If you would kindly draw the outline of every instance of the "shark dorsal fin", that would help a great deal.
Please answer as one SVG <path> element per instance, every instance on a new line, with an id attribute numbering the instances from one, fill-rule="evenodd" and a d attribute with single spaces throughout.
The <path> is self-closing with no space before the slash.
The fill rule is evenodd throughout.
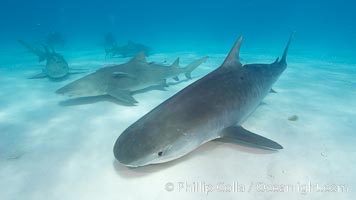
<path id="1" fill-rule="evenodd" d="M 284 64 L 286 65 L 287 63 L 286 64 L 286 59 L 289 47 L 291 42 L 294 37 L 295 32 L 294 30 L 291 34 L 291 35 L 286 46 L 282 57 L 280 61 L 279 62 L 279 63 Z"/>
<path id="2" fill-rule="evenodd" d="M 242 41 L 242 37 L 241 35 L 237 41 L 236 41 L 234 45 L 230 51 L 228 55 L 225 59 L 221 67 L 231 67 L 242 66 L 241 62 L 240 64 L 239 55 L 240 48 Z"/>
<path id="3" fill-rule="evenodd" d="M 179 57 L 172 63 L 171 67 L 179 67 L 179 62 L 180 58 Z"/>
<path id="4" fill-rule="evenodd" d="M 146 52 L 142 51 L 139 53 L 134 57 L 129 61 L 131 62 L 145 62 L 146 64 L 146 60 L 145 53 Z"/>

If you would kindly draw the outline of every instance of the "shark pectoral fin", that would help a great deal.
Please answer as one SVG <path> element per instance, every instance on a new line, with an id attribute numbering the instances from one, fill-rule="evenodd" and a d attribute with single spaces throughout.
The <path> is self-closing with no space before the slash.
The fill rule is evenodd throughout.
<path id="1" fill-rule="evenodd" d="M 273 89 L 272 90 L 271 88 L 270 93 L 278 93 Z"/>
<path id="2" fill-rule="evenodd" d="M 113 97 L 126 104 L 133 105 L 138 102 L 136 101 L 128 90 L 114 89 L 109 89 L 107 92 L 107 94 Z"/>
<path id="3" fill-rule="evenodd" d="M 172 78 L 176 81 L 179 81 L 179 77 L 177 76 L 176 76 Z"/>
<path id="4" fill-rule="evenodd" d="M 47 76 L 48 75 L 44 72 L 42 72 L 34 76 L 27 78 L 30 79 L 37 79 L 46 78 Z"/>
<path id="5" fill-rule="evenodd" d="M 247 130 L 240 126 L 233 126 L 224 129 L 221 134 L 222 138 L 236 140 L 266 148 L 273 149 L 284 149 L 281 145 L 276 142 L 264 137 L 251 132 Z"/>

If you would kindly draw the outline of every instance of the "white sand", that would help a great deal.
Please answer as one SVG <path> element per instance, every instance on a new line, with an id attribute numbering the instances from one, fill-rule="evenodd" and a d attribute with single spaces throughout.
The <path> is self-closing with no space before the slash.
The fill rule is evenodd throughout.
<path id="1" fill-rule="evenodd" d="M 0 59 L 4 61 L 0 66 L 0 199 L 53 200 L 103 199 L 107 200 L 130 199 L 270 199 L 278 200 L 293 199 L 352 199 L 356 193 L 356 172 L 354 168 L 356 161 L 355 133 L 356 127 L 356 92 L 355 65 L 334 63 L 291 55 L 288 60 L 289 66 L 274 88 L 278 93 L 267 96 L 264 102 L 244 124 L 247 129 L 277 141 L 286 148 L 278 152 L 273 152 L 240 145 L 217 142 L 210 142 L 183 158 L 169 163 L 133 169 L 126 168 L 115 161 L 112 151 L 114 142 L 123 130 L 150 110 L 178 91 L 196 80 L 184 82 L 170 87 L 167 91 L 152 91 L 135 95 L 140 104 L 134 107 L 125 107 L 109 101 L 100 101 L 90 104 L 71 106 L 61 102 L 67 98 L 55 94 L 54 90 L 82 75 L 76 75 L 63 82 L 52 82 L 48 80 L 30 80 L 26 78 L 40 71 L 40 66 L 30 54 L 13 60 L 2 51 Z M 83 52 L 67 55 L 70 65 L 76 68 L 88 68 L 92 71 L 106 64 L 123 62 L 128 59 L 111 59 L 104 62 L 102 51 L 95 52 Z M 180 56 L 182 66 L 201 56 L 193 53 L 154 54 L 147 60 L 172 63 L 176 56 Z M 211 55 L 210 60 L 195 71 L 194 76 L 201 76 L 209 72 L 223 61 L 224 54 Z M 310 183 L 322 186 L 332 184 L 345 186 L 344 191 L 334 192 L 311 191 L 306 185 Z M 267 186 L 276 185 L 296 185 L 295 191 L 263 191 L 263 183 Z M 242 55 L 245 62 L 271 62 L 275 58 L 268 56 Z M 239 184 L 240 191 L 224 192 L 224 186 Z M 296 121 L 289 121 L 288 117 L 294 115 L 300 118 Z M 167 182 L 169 190 L 173 184 L 173 192 L 165 189 Z"/>

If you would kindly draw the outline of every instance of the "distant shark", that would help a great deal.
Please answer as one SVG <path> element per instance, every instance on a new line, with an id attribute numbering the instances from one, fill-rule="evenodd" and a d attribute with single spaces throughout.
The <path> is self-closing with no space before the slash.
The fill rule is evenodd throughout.
<path id="1" fill-rule="evenodd" d="M 103 45 L 104 43 L 105 48 L 108 48 L 112 47 L 117 46 L 117 42 L 116 39 L 112 33 L 109 33 L 105 35 L 104 41 Z"/>
<path id="2" fill-rule="evenodd" d="M 66 43 L 64 38 L 60 32 L 49 32 L 47 36 L 45 41 L 46 45 L 47 45 L 54 48 L 54 47 L 59 46 L 63 47 L 65 44 Z"/>
<path id="3" fill-rule="evenodd" d="M 66 77 L 67 75 L 81 73 L 85 72 L 85 69 L 73 69 L 69 68 L 68 64 L 62 55 L 56 53 L 54 49 L 49 47 L 45 45 L 42 45 L 44 50 L 39 50 L 41 49 L 36 48 L 29 44 L 21 40 L 17 41 L 24 46 L 32 53 L 38 56 L 39 58 L 39 62 L 45 61 L 46 59 L 46 64 L 44 70 L 43 68 L 42 72 L 34 76 L 30 77 L 30 79 L 46 78 L 47 77 L 51 79 L 60 79 Z"/>
<path id="4" fill-rule="evenodd" d="M 283 149 L 281 145 L 273 141 L 244 129 L 241 125 L 250 114 L 255 110 L 262 100 L 271 90 L 272 86 L 287 67 L 286 59 L 288 48 L 290 44 L 292 35 L 281 58 L 270 64 L 241 64 L 239 58 L 239 53 L 242 37 L 239 38 L 223 63 L 220 67 L 184 89 L 155 108 L 129 127 L 120 135 L 115 144 L 113 151 L 116 158 L 120 163 L 130 167 L 136 167 L 166 162 L 182 157 L 205 143 L 216 139 L 223 138 L 237 140 L 270 149 Z"/>
<path id="5" fill-rule="evenodd" d="M 91 97 L 105 95 L 111 96 L 117 99 L 121 102 L 128 105 L 133 105 L 138 102 L 133 98 L 132 94 L 137 91 L 156 85 L 167 86 L 166 79 L 171 77 L 178 81 L 178 75 L 184 73 L 187 78 L 191 78 L 191 73 L 194 69 L 207 60 L 207 57 L 205 57 L 193 62 L 184 68 L 179 67 L 179 58 L 170 66 L 166 66 L 154 63 L 147 63 L 144 52 L 141 52 L 129 61 L 123 64 L 102 68 L 93 73 L 79 79 L 57 90 L 56 93 L 76 98 L 83 97 Z"/>
<path id="6" fill-rule="evenodd" d="M 145 55 L 150 55 L 151 49 L 148 47 L 142 44 L 136 43 L 131 41 L 127 41 L 129 42 L 125 45 L 121 46 L 117 46 L 116 42 L 114 42 L 112 43 L 112 47 L 107 47 L 105 48 L 106 56 L 110 55 L 113 57 L 117 55 L 119 56 L 126 57 L 130 57 L 134 56 L 143 51 L 147 54 Z"/>

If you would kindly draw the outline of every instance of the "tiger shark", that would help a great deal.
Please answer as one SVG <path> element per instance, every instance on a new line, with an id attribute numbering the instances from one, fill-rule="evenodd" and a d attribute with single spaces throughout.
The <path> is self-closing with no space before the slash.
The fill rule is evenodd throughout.
<path id="1" fill-rule="evenodd" d="M 44 50 L 43 50 L 36 48 L 29 44 L 21 40 L 17 41 L 24 46 L 32 53 L 38 56 L 39 58 L 39 62 L 46 61 L 46 64 L 42 72 L 34 76 L 30 77 L 30 79 L 47 78 L 47 77 L 51 79 L 60 79 L 65 77 L 68 75 L 73 74 L 84 73 L 86 69 L 73 69 L 69 67 L 67 62 L 62 55 L 58 53 L 52 48 L 48 48 L 48 46 L 44 45 L 42 45 Z"/>
<path id="2" fill-rule="evenodd" d="M 252 112 L 256 109 L 263 99 L 271 90 L 272 86 L 287 67 L 286 58 L 288 50 L 293 35 L 293 33 L 288 42 L 281 59 L 269 64 L 241 64 L 239 57 L 240 46 L 242 42 L 242 37 L 239 38 L 220 67 L 210 73 L 194 83 L 188 86 L 161 104 L 145 115 L 126 129 L 117 139 L 113 149 L 114 156 L 120 163 L 129 167 L 138 167 L 153 164 L 163 163 L 177 159 L 189 153 L 205 143 L 217 139 L 226 139 L 237 140 L 264 148 L 275 150 L 284 148 L 276 142 L 251 132 L 243 128 L 242 124 Z"/>
<path id="3" fill-rule="evenodd" d="M 124 104 L 131 105 L 138 103 L 133 97 L 133 93 L 151 86 L 159 85 L 165 87 L 167 86 L 166 78 L 173 78 L 178 81 L 178 75 L 184 73 L 187 78 L 191 78 L 191 73 L 194 69 L 207 60 L 207 56 L 192 62 L 185 67 L 179 67 L 179 57 L 170 67 L 155 63 L 148 63 L 146 60 L 145 53 L 141 52 L 129 61 L 126 63 L 102 68 L 93 73 L 79 79 L 57 90 L 56 93 L 75 98 L 84 97 L 92 97 L 106 95 L 112 96 Z"/>

